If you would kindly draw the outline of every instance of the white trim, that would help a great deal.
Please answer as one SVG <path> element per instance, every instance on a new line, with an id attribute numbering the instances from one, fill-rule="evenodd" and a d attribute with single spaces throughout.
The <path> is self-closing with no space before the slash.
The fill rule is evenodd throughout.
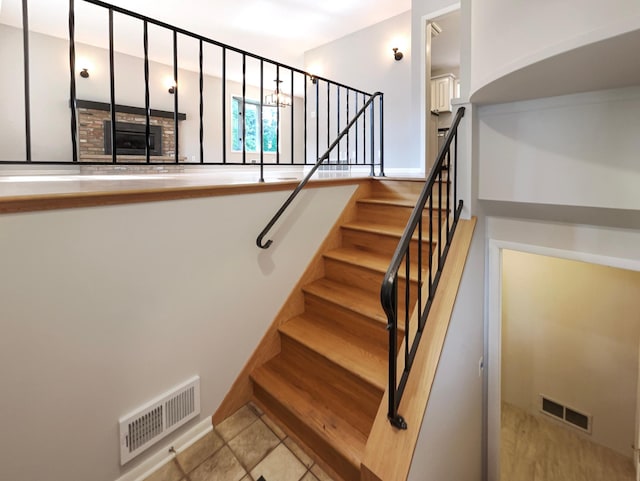
<path id="1" fill-rule="evenodd" d="M 640 260 L 608 256 L 578 251 L 568 250 L 496 239 L 488 237 L 488 275 L 489 291 L 487 295 L 488 309 L 487 331 L 488 335 L 486 352 L 485 357 L 488 369 L 487 386 L 488 395 L 487 410 L 487 459 L 488 481 L 499 481 L 500 453 L 501 371 L 502 295 L 502 250 L 505 249 L 578 261 L 636 271 L 640 271 Z M 495 352 L 495 356 L 490 355 Z"/>
<path id="2" fill-rule="evenodd" d="M 157 451 L 143 462 L 120 477 L 114 481 L 143 481 L 152 474 L 171 460 L 178 454 L 184 451 L 213 430 L 213 425 L 210 417 L 206 417 L 193 427 L 172 441 L 157 449 Z M 168 452 L 172 446 L 175 450 L 175 454 Z"/>

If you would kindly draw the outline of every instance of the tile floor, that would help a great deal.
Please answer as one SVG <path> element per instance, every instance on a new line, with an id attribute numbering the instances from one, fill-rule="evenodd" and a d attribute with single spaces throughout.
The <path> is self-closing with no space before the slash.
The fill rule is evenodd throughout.
<path id="1" fill-rule="evenodd" d="M 146 479 L 146 481 L 258 481 L 261 476 L 266 481 L 333 481 L 306 453 L 258 408 L 252 404 L 248 404 L 217 426 L 208 434 Z"/>

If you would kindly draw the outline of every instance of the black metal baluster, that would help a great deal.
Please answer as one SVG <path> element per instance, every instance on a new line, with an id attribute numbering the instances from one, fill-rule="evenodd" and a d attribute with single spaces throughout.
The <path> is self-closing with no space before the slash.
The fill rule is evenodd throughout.
<path id="1" fill-rule="evenodd" d="M 280 66 L 276 64 L 276 90 L 278 91 L 278 95 L 276 97 L 276 164 L 280 164 Z"/>
<path id="2" fill-rule="evenodd" d="M 174 130 L 175 150 L 174 154 L 175 158 L 175 164 L 179 163 L 179 113 L 178 115 L 179 107 L 179 96 L 178 73 L 178 58 L 177 31 L 173 30 L 173 65 L 174 87 Z"/>
<path id="3" fill-rule="evenodd" d="M 278 93 L 275 100 L 276 102 L 276 126 L 277 124 L 276 133 L 276 164 L 280 163 L 280 129 L 280 68 L 278 64 L 276 67 L 276 89 Z"/>
<path id="4" fill-rule="evenodd" d="M 396 396 L 397 392 L 397 316 L 397 275 L 393 281 L 391 292 L 391 309 L 392 313 L 391 317 L 388 321 L 387 329 L 389 332 L 389 351 L 388 374 L 389 383 L 388 396 L 388 417 L 391 423 L 395 425 L 397 414 Z"/>
<path id="5" fill-rule="evenodd" d="M 428 300 L 431 301 L 433 296 L 432 288 L 433 284 L 433 243 L 434 239 L 433 234 L 433 187 L 429 195 L 429 279 Z"/>
<path id="6" fill-rule="evenodd" d="M 112 163 L 117 163 L 116 129 L 117 116 L 116 113 L 115 86 L 115 59 L 114 36 L 113 9 L 109 8 L 109 64 L 110 86 L 110 106 L 111 128 L 111 143 Z"/>
<path id="7" fill-rule="evenodd" d="M 222 152 L 223 164 L 226 164 L 227 151 L 226 146 L 227 135 L 226 130 L 226 64 L 226 48 L 222 46 Z"/>
<path id="8" fill-rule="evenodd" d="M 336 89 L 337 90 L 336 113 L 337 111 L 336 132 L 336 138 L 340 132 L 341 108 L 341 90 L 339 84 Z M 340 153 L 341 152 L 340 145 L 340 141 L 337 147 L 337 164 L 341 164 Z"/>
<path id="9" fill-rule="evenodd" d="M 442 217 L 442 184 L 443 180 L 442 169 L 442 164 L 438 165 L 439 171 L 438 197 L 438 271 L 440 271 L 442 267 L 442 230 L 443 226 Z"/>
<path id="10" fill-rule="evenodd" d="M 294 146 L 295 148 L 294 139 L 294 109 L 295 108 L 294 101 L 294 72 L 295 71 L 291 70 L 291 164 L 294 164 Z"/>
<path id="11" fill-rule="evenodd" d="M 308 100 L 308 91 L 307 93 L 308 85 L 308 77 L 306 73 L 304 75 L 304 130 L 303 135 L 304 157 L 304 162 L 305 166 L 308 162 L 307 157 L 307 149 L 308 123 L 307 125 L 308 119 L 307 120 L 308 113 L 308 108 L 307 104 Z"/>
<path id="12" fill-rule="evenodd" d="M 316 96 L 316 108 L 315 106 L 316 114 L 316 154 L 315 159 L 313 163 L 315 164 L 319 159 L 319 125 L 320 121 L 319 108 L 319 81 L 316 77 L 315 87 L 316 86 L 315 90 Z"/>
<path id="13" fill-rule="evenodd" d="M 418 240 L 417 238 L 418 246 L 417 259 L 418 269 L 417 273 L 418 279 L 417 295 L 418 301 L 417 303 L 418 307 L 418 327 L 421 332 L 423 328 L 422 315 L 422 269 L 423 271 L 422 262 L 423 240 L 423 217 L 424 209 L 423 209 L 420 216 L 418 223 Z"/>
<path id="14" fill-rule="evenodd" d="M 246 56 L 244 53 L 242 56 L 242 74 L 243 78 L 242 83 L 242 163 L 246 165 L 246 100 Z"/>
<path id="15" fill-rule="evenodd" d="M 145 91 L 145 149 L 146 163 L 150 162 L 150 98 L 149 77 L 149 59 L 148 55 L 149 51 L 148 40 L 148 24 L 145 19 L 143 22 L 143 37 L 144 59 L 144 69 Z"/>
<path id="16" fill-rule="evenodd" d="M 199 119 L 200 123 L 199 127 L 200 152 L 199 150 L 200 158 L 200 164 L 204 163 L 204 99 L 203 95 L 204 91 L 204 83 L 203 60 L 203 42 L 201 38 L 199 41 Z"/>
<path id="17" fill-rule="evenodd" d="M 458 142 L 457 134 L 457 130 L 453 137 L 454 145 L 454 185 L 453 183 L 454 196 L 453 209 L 457 210 L 457 181 L 458 159 L 458 155 L 457 140 Z"/>
<path id="18" fill-rule="evenodd" d="M 261 131 L 260 142 L 261 142 L 260 149 L 260 173 L 259 182 L 263 183 L 265 182 L 264 175 L 264 121 L 260 127 Z M 261 119 L 264 109 L 264 62 L 262 59 L 260 62 L 260 113 L 261 113 L 260 117 Z"/>
<path id="19" fill-rule="evenodd" d="M 451 168 L 451 164 L 450 159 L 451 153 L 450 146 L 447 150 L 447 161 L 448 167 L 447 171 L 446 194 L 446 211 L 445 211 L 447 226 L 447 230 L 446 234 L 447 246 L 450 241 L 450 190 Z"/>
<path id="20" fill-rule="evenodd" d="M 410 349 L 410 319 L 409 315 L 410 307 L 410 290 L 411 286 L 410 279 L 410 245 L 406 252 L 405 261 L 405 335 L 405 367 L 404 371 L 407 373 L 411 366 Z"/>
<path id="21" fill-rule="evenodd" d="M 367 118 L 366 113 L 362 116 L 363 120 L 363 165 L 366 165 L 367 157 Z M 366 100 L 367 102 L 366 96 L 367 95 L 363 94 L 363 108 L 366 104 Z"/>
<path id="22" fill-rule="evenodd" d="M 384 104 L 383 100 L 384 94 L 380 94 L 379 102 L 380 108 L 380 127 L 379 125 L 380 132 L 379 137 L 380 135 L 380 151 L 379 155 L 380 161 L 380 176 L 383 177 L 385 176 L 384 171 Z"/>
<path id="23" fill-rule="evenodd" d="M 32 162 L 31 145 L 31 120 L 30 97 L 30 59 L 29 36 L 28 0 L 22 0 L 22 17 L 23 39 L 24 82 L 24 99 L 25 121 L 25 158 L 27 162 Z M 73 79 L 75 75 L 75 65 L 71 65 L 71 75 Z M 72 115 L 75 110 L 72 99 L 71 103 Z M 72 8 L 70 3 L 70 9 Z"/>
<path id="24" fill-rule="evenodd" d="M 327 133 L 326 131 L 327 137 L 327 149 L 329 148 L 330 144 L 330 114 L 331 110 L 330 103 L 330 88 L 331 86 L 329 81 L 327 81 Z M 330 157 L 329 155 L 328 162 L 329 164 L 330 162 Z"/>
<path id="25" fill-rule="evenodd" d="M 359 120 L 360 119 L 356 120 L 355 129 L 355 160 L 356 166 L 358 163 L 359 145 L 359 136 L 358 132 Z M 355 92 L 355 103 L 356 111 L 358 108 L 358 99 L 359 95 L 358 92 Z"/>
<path id="26" fill-rule="evenodd" d="M 374 165 L 375 167 L 375 128 L 374 130 L 375 124 L 375 104 L 371 102 L 370 109 L 370 146 L 371 168 L 370 175 L 373 176 L 375 175 Z"/>
<path id="27" fill-rule="evenodd" d="M 346 110 L 347 126 L 350 121 L 350 93 L 351 93 L 350 89 L 347 89 L 346 94 Z M 347 152 L 346 150 L 347 155 L 346 162 L 347 160 L 347 164 L 351 164 L 350 155 L 351 148 L 350 145 L 350 131 L 349 131 L 346 136 Z"/>
<path id="28" fill-rule="evenodd" d="M 77 129 L 77 120 L 76 116 L 77 106 L 75 73 L 75 6 L 74 0 L 69 0 L 69 17 L 68 21 L 69 27 L 69 49 L 70 71 L 70 97 L 71 121 L 72 158 L 74 162 L 78 162 Z M 28 158 L 31 154 L 30 149 L 29 148 Z"/>

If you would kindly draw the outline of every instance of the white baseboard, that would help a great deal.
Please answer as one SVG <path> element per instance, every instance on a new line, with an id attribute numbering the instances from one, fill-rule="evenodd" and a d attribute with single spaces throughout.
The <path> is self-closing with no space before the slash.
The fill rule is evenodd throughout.
<path id="1" fill-rule="evenodd" d="M 213 426 L 211 421 L 211 417 L 207 417 L 193 427 L 172 441 L 158 447 L 155 453 L 143 462 L 114 481 L 142 481 L 164 465 L 178 454 L 182 452 L 213 430 Z M 168 452 L 172 446 L 175 450 L 175 454 Z"/>

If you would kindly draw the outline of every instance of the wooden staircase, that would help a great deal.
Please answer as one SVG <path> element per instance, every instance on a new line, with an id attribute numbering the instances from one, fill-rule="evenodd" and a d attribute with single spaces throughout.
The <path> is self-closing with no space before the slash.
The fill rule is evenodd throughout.
<path id="1" fill-rule="evenodd" d="M 303 286 L 304 310 L 279 326 L 280 352 L 265 363 L 252 370 L 253 399 L 313 452 L 334 475 L 348 481 L 360 480 L 361 463 L 370 432 L 388 382 L 388 335 L 385 316 L 380 304 L 380 285 L 423 184 L 417 181 L 374 181 L 367 196 L 357 200 L 354 215 L 340 226 L 340 242 L 322 253 L 322 276 Z M 409 279 L 401 278 L 398 286 L 403 291 L 407 281 L 411 286 L 412 299 L 410 305 L 414 305 L 418 289 L 417 269 L 413 268 Z M 435 235 L 441 217 L 439 213 L 433 223 Z M 423 255 L 428 256 L 428 242 L 423 243 Z M 418 243 L 414 239 L 413 253 L 417 255 Z M 400 331 L 398 346 L 404 335 Z"/>

